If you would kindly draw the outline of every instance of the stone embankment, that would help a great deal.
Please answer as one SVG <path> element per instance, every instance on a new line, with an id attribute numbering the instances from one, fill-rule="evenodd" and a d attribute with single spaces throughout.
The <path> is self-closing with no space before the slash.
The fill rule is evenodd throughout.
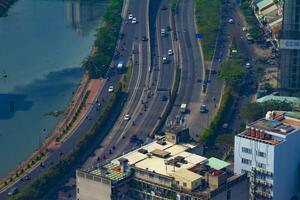
<path id="1" fill-rule="evenodd" d="M 0 17 L 5 16 L 7 13 L 7 11 L 13 3 L 17 1 L 18 0 L 0 0 Z"/>

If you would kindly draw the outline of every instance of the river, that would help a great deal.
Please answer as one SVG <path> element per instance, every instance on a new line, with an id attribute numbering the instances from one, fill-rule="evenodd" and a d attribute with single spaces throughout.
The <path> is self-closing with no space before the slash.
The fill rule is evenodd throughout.
<path id="1" fill-rule="evenodd" d="M 73 1 L 53 0 L 19 0 L 9 11 L 7 17 L 0 18 L 0 178 L 4 177 L 8 172 L 16 167 L 32 153 L 53 129 L 59 118 L 45 114 L 52 111 L 65 109 L 81 79 L 82 73 L 81 63 L 91 50 L 95 37 L 96 30 L 99 26 L 101 18 L 108 4 L 108 0 Z"/>

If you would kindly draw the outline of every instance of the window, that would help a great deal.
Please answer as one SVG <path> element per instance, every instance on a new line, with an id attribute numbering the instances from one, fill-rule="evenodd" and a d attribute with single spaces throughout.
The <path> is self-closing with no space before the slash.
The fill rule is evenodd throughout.
<path id="1" fill-rule="evenodd" d="M 186 187 L 187 185 L 187 183 L 185 182 L 183 182 L 183 187 Z"/>
<path id="2" fill-rule="evenodd" d="M 248 159 L 242 158 L 242 163 L 244 164 L 251 165 L 252 161 Z"/>
<path id="3" fill-rule="evenodd" d="M 252 154 L 252 150 L 248 148 L 244 147 L 242 147 L 242 152 L 250 154 Z"/>
<path id="4" fill-rule="evenodd" d="M 266 169 L 266 164 L 265 164 L 258 162 L 257 161 L 256 166 L 263 169 Z"/>
<path id="5" fill-rule="evenodd" d="M 240 171 L 244 174 L 248 174 L 250 172 L 247 170 L 243 169 Z"/>
<path id="6" fill-rule="evenodd" d="M 266 153 L 258 151 L 256 151 L 256 155 L 260 157 L 264 157 L 265 158 L 266 157 Z"/>

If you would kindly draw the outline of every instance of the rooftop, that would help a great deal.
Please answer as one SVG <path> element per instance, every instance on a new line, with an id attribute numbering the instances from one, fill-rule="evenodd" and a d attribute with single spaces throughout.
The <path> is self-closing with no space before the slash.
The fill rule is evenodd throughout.
<path id="1" fill-rule="evenodd" d="M 268 6 L 274 3 L 274 1 L 272 0 L 263 0 L 259 2 L 255 5 L 258 7 L 259 11 L 260 10 L 266 7 L 267 6 Z"/>
<path id="2" fill-rule="evenodd" d="M 256 102 L 261 102 L 259 103 L 272 100 L 287 102 L 294 104 L 300 104 L 300 99 L 296 97 L 282 96 L 267 95 L 267 96 L 262 97 L 256 100 Z"/>
<path id="3" fill-rule="evenodd" d="M 254 140 L 258 140 L 269 144 L 276 145 L 286 140 L 287 137 L 291 134 L 298 133 L 300 130 L 300 112 L 296 112 L 272 111 L 274 112 L 268 112 L 265 118 L 260 119 L 248 125 L 247 126 L 245 131 L 239 134 L 239 136 L 247 137 Z"/>
<path id="4" fill-rule="evenodd" d="M 214 157 L 212 157 L 208 159 L 208 166 L 210 166 L 212 168 L 216 170 L 220 170 L 225 168 L 229 166 L 231 164 L 229 163 L 224 161 L 216 158 Z"/>

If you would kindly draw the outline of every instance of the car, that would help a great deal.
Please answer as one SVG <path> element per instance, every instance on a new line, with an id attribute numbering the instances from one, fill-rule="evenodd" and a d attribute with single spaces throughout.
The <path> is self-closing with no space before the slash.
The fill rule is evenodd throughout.
<path id="1" fill-rule="evenodd" d="M 135 18 L 136 17 L 132 18 L 132 24 L 136 24 L 137 23 L 137 19 Z"/>
<path id="2" fill-rule="evenodd" d="M 248 28 L 246 27 L 242 27 L 242 31 L 246 32 L 247 30 L 248 32 Z"/>
<path id="3" fill-rule="evenodd" d="M 122 40 L 124 38 L 125 34 L 124 33 L 120 33 L 119 35 L 119 39 Z"/>
<path id="4" fill-rule="evenodd" d="M 131 117 L 129 116 L 131 115 L 127 114 L 124 116 L 124 120 L 127 121 L 129 121 Z"/>
<path id="5" fill-rule="evenodd" d="M 234 21 L 231 17 L 228 21 L 229 24 L 233 24 L 234 22 Z"/>
<path id="6" fill-rule="evenodd" d="M 202 104 L 200 107 L 200 113 L 206 113 L 208 111 L 206 105 Z"/>
<path id="7" fill-rule="evenodd" d="M 161 31 L 161 35 L 162 37 L 166 37 L 167 36 L 166 29 L 162 28 Z"/>
<path id="8" fill-rule="evenodd" d="M 162 59 L 163 64 L 167 64 L 168 62 L 168 60 L 166 56 L 163 56 Z"/>
<path id="9" fill-rule="evenodd" d="M 130 142 L 133 143 L 138 139 L 137 134 L 136 136 L 135 134 L 130 137 Z"/>
<path id="10" fill-rule="evenodd" d="M 27 180 L 31 180 L 30 176 L 28 175 L 24 178 Z"/>
<path id="11" fill-rule="evenodd" d="M 162 10 L 167 10 L 167 6 L 165 5 L 163 5 Z"/>
<path id="12" fill-rule="evenodd" d="M 111 92 L 109 93 L 113 92 L 114 89 L 113 86 L 110 86 L 108 90 L 108 92 Z"/>
<path id="13" fill-rule="evenodd" d="M 128 19 L 131 20 L 133 19 L 133 14 L 129 14 Z"/>
<path id="14" fill-rule="evenodd" d="M 148 38 L 145 36 L 143 36 L 142 39 L 142 41 L 148 41 Z"/>
<path id="15" fill-rule="evenodd" d="M 173 55 L 173 50 L 171 49 L 168 50 L 168 55 Z"/>
<path id="16" fill-rule="evenodd" d="M 161 97 L 161 101 L 167 101 L 168 99 L 168 97 L 164 95 Z"/>
<path id="17" fill-rule="evenodd" d="M 8 193 L 8 196 L 11 196 L 17 194 L 19 191 L 20 190 L 16 187 L 14 187 L 10 189 Z"/>
<path id="18" fill-rule="evenodd" d="M 246 69 L 250 69 L 252 67 L 250 63 L 248 61 L 245 66 L 246 66 Z"/>

